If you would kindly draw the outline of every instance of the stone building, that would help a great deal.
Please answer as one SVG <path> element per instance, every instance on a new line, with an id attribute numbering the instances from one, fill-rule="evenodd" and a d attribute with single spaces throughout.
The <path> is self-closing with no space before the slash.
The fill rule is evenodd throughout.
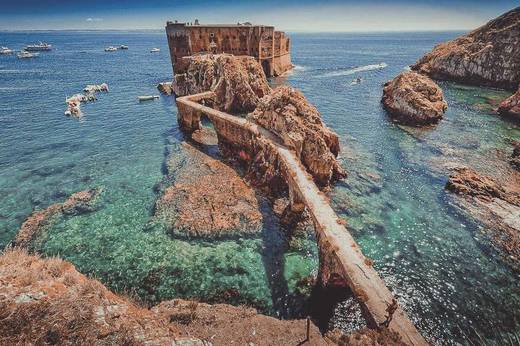
<path id="1" fill-rule="evenodd" d="M 167 22 L 166 30 L 173 68 L 175 73 L 177 66 L 182 65 L 182 57 L 192 55 L 210 53 L 216 54 L 225 53 L 236 55 L 247 55 L 255 57 L 262 66 L 267 76 L 278 76 L 292 68 L 290 53 L 290 38 L 283 32 L 275 31 L 274 26 L 254 25 L 250 23 L 224 24 L 213 24 L 201 25 L 196 19 L 194 23 Z"/>

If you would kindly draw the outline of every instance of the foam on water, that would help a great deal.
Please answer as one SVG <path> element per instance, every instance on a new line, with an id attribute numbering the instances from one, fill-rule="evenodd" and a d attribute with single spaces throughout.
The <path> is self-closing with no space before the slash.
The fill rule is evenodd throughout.
<path id="1" fill-rule="evenodd" d="M 322 75 L 318 77 L 325 78 L 336 77 L 352 75 L 357 73 L 383 69 L 389 66 L 385 63 L 384 62 L 377 64 L 373 64 L 342 70 L 326 73 Z"/>

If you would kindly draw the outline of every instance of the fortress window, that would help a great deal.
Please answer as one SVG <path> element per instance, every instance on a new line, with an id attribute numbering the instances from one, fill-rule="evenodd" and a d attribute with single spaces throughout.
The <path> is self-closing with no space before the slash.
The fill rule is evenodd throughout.
<path id="1" fill-rule="evenodd" d="M 214 37 L 214 33 L 210 33 L 210 37 Z"/>

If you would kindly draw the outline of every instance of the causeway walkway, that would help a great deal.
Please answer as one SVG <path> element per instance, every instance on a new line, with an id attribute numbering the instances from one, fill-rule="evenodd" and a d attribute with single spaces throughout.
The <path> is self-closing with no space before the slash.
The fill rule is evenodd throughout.
<path id="1" fill-rule="evenodd" d="M 200 115 L 205 114 L 213 123 L 218 135 L 229 141 L 235 140 L 237 146 L 243 145 L 248 141 L 253 141 L 261 137 L 268 140 L 275 149 L 283 165 L 284 174 L 288 185 L 292 202 L 303 203 L 313 220 L 320 251 L 320 275 L 330 277 L 334 274 L 344 280 L 353 292 L 362 306 L 372 326 L 382 325 L 387 319 L 388 314 L 387 309 L 392 303 L 394 297 L 376 271 L 372 266 L 371 261 L 363 255 L 358 245 L 330 205 L 325 195 L 320 191 L 295 154 L 291 149 L 283 145 L 281 141 L 275 134 L 256 124 L 247 120 L 206 106 L 199 103 L 204 100 L 216 96 L 211 92 L 176 98 L 179 111 L 178 118 L 181 125 L 191 127 L 194 131 L 200 124 Z M 405 344 L 412 345 L 428 345 L 401 307 L 397 306 L 388 328 L 397 333 Z"/>

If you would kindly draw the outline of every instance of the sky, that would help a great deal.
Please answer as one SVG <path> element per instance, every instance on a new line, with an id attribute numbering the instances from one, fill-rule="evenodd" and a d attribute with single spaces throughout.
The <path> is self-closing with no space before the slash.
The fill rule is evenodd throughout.
<path id="1" fill-rule="evenodd" d="M 163 29 L 167 20 L 178 20 L 182 22 L 193 22 L 197 17 L 201 23 L 232 23 L 248 21 L 257 24 L 275 25 L 277 29 L 292 32 L 344 32 L 469 30 L 479 26 L 503 13 L 520 5 L 520 0 L 491 0 L 481 1 L 459 0 L 421 0 L 369 1 L 331 0 L 327 1 L 313 0 L 263 0 L 259 1 L 213 0 L 113 0 L 0 0 L 0 30 L 35 30 L 86 29 L 93 30 L 116 29 Z"/>

